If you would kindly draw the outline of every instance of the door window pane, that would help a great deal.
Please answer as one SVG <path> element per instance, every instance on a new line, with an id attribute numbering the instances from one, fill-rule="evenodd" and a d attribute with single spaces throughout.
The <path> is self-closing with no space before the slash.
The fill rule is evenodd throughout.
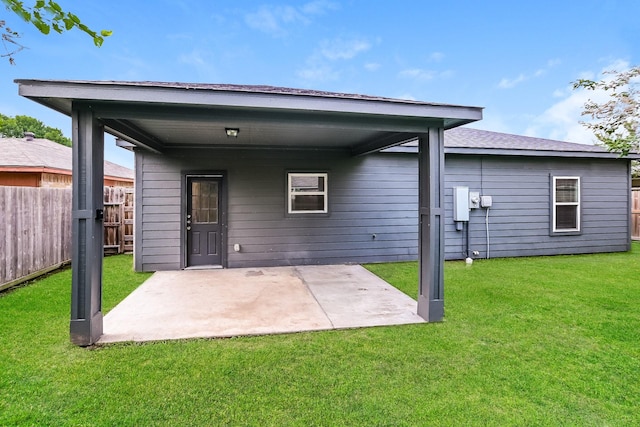
<path id="1" fill-rule="evenodd" d="M 193 223 L 218 223 L 218 182 L 206 181 L 197 181 L 193 180 L 191 183 L 191 213 Z"/>

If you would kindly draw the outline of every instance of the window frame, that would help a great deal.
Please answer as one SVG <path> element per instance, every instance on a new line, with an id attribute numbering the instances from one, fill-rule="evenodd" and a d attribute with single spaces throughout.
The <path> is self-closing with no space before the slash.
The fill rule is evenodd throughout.
<path id="1" fill-rule="evenodd" d="M 582 233 L 581 210 L 582 207 L 581 198 L 582 193 L 581 188 L 581 176 L 552 176 L 551 185 L 551 231 L 552 235 L 576 235 Z M 575 202 L 557 202 L 557 184 L 558 180 L 575 180 L 576 184 L 576 190 L 577 194 Z M 557 206 L 575 206 L 576 224 L 576 228 L 558 228 L 557 223 Z"/>
<path id="2" fill-rule="evenodd" d="M 287 216 L 293 216 L 297 217 L 305 215 L 312 215 L 314 216 L 329 215 L 329 195 L 328 172 L 288 171 L 286 173 L 286 212 Z M 293 197 L 296 193 L 292 191 L 292 178 L 297 176 L 308 177 L 312 176 L 324 178 L 324 191 L 314 191 L 301 193 L 297 193 L 298 195 L 304 194 L 305 195 L 318 195 L 323 196 L 324 204 L 324 210 L 293 210 L 293 204 L 292 206 Z"/>

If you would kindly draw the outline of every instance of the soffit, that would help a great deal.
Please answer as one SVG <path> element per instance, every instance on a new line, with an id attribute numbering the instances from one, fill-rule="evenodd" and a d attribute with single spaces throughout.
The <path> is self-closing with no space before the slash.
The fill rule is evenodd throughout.
<path id="1" fill-rule="evenodd" d="M 19 94 L 70 116 L 74 107 L 91 108 L 96 116 L 105 126 L 106 131 L 133 144 L 160 152 L 167 149 L 197 147 L 289 148 L 304 149 L 334 149 L 349 150 L 354 154 L 363 154 L 402 143 L 434 127 L 450 128 L 482 119 L 482 108 L 418 102 L 366 96 L 259 86 L 217 85 L 147 82 L 92 82 L 37 80 L 18 80 Z M 239 128 L 238 138 L 226 137 L 225 128 Z"/>

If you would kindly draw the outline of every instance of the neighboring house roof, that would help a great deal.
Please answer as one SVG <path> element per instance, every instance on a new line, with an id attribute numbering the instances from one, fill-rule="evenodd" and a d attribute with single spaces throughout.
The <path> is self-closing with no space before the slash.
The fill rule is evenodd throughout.
<path id="1" fill-rule="evenodd" d="M 616 158 L 619 154 L 610 152 L 606 148 L 596 145 L 582 144 L 518 135 L 495 132 L 470 128 L 459 127 L 445 131 L 444 145 L 446 154 L 482 154 L 528 156 L 581 157 L 602 158 Z M 391 152 L 417 152 L 417 141 L 413 140 L 398 147 L 385 150 Z M 628 159 L 640 159 L 640 155 L 631 153 Z"/>
<path id="2" fill-rule="evenodd" d="M 0 169 L 5 169 L 9 168 L 13 169 L 38 168 L 44 171 L 65 171 L 70 173 L 72 169 L 72 148 L 49 140 L 36 138 L 29 140 L 21 138 L 0 138 Z M 120 178 L 130 180 L 134 179 L 134 171 L 130 169 L 105 160 L 104 165 L 104 173 L 105 177 Z"/>

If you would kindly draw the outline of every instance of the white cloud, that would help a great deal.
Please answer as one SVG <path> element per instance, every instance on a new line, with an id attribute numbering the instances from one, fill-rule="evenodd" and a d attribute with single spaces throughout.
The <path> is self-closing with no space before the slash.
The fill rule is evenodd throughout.
<path id="1" fill-rule="evenodd" d="M 322 64 L 309 64 L 305 67 L 297 71 L 297 76 L 302 79 L 309 82 L 320 82 L 333 81 L 338 80 L 340 74 L 330 66 Z"/>
<path id="2" fill-rule="evenodd" d="M 406 100 L 415 101 L 416 99 L 417 98 L 408 93 L 403 93 L 405 94 L 398 95 L 393 97 L 397 99 L 402 99 Z"/>
<path id="3" fill-rule="evenodd" d="M 323 0 L 318 0 L 316 1 L 312 1 L 306 4 L 301 7 L 301 11 L 306 14 L 313 15 L 320 15 L 325 13 L 331 10 L 335 10 L 339 8 L 338 4 L 334 2 Z"/>
<path id="4" fill-rule="evenodd" d="M 494 110 L 484 110 L 483 113 L 483 117 L 481 121 L 473 122 L 466 126 L 478 129 L 489 130 L 494 132 L 509 133 L 516 133 L 510 126 L 511 122 L 510 120 L 506 120 L 498 114 L 494 114 Z"/>
<path id="5" fill-rule="evenodd" d="M 581 115 L 585 103 L 589 100 L 597 102 L 604 102 L 609 98 L 605 92 L 601 91 L 573 90 L 570 86 L 554 92 L 554 96 L 561 99 L 539 115 L 533 118 L 525 131 L 526 135 L 587 144 L 592 144 L 597 141 L 592 132 L 580 123 L 590 119 Z M 606 66 L 599 72 L 593 72 L 589 71 L 580 73 L 581 79 L 586 77 L 599 80 L 608 76 L 603 71 L 610 70 L 624 71 L 630 67 L 627 61 L 617 60 Z"/>
<path id="6" fill-rule="evenodd" d="M 214 66 L 214 62 L 211 58 L 211 54 L 209 52 L 196 49 L 178 56 L 178 62 L 186 65 L 192 70 L 196 71 L 201 78 L 207 80 L 215 80 L 216 70 Z"/>
<path id="7" fill-rule="evenodd" d="M 593 143 L 594 138 L 592 133 L 582 125 L 580 123 L 584 118 L 580 115 L 584 104 L 591 96 L 583 92 L 577 91 L 570 94 L 555 104 L 550 107 L 541 114 L 531 120 L 531 124 L 527 127 L 524 133 L 526 135 L 565 141 L 589 144 Z"/>
<path id="8" fill-rule="evenodd" d="M 368 71 L 377 71 L 381 66 L 381 64 L 377 63 L 366 63 L 364 66 L 364 68 Z"/>
<path id="9" fill-rule="evenodd" d="M 180 42 L 189 41 L 193 39 L 193 35 L 188 33 L 170 33 L 165 36 L 168 40 L 173 41 L 178 41 Z"/>
<path id="10" fill-rule="evenodd" d="M 367 40 L 357 39 L 346 40 L 340 38 L 332 40 L 326 40 L 321 42 L 321 46 L 319 51 L 321 55 L 332 61 L 343 59 L 341 60 L 351 59 L 357 55 L 358 53 L 366 51 L 370 49 L 371 45 Z"/>
<path id="11" fill-rule="evenodd" d="M 410 69 L 406 69 L 399 72 L 399 77 L 423 80 L 430 80 L 434 78 L 436 74 L 433 70 L 426 70 L 418 68 L 412 68 Z"/>
<path id="12" fill-rule="evenodd" d="M 432 62 L 441 62 L 444 58 L 444 54 L 441 52 L 434 52 L 430 54 L 429 59 Z"/>
<path id="13" fill-rule="evenodd" d="M 498 84 L 498 87 L 504 89 L 512 88 L 524 81 L 528 79 L 527 78 L 524 74 L 520 74 L 519 76 L 513 79 L 503 78 L 501 80 Z"/>
<path id="14" fill-rule="evenodd" d="M 400 78 L 411 79 L 422 81 L 432 80 L 437 78 L 442 79 L 449 78 L 455 74 L 452 70 L 437 71 L 418 68 L 410 68 L 401 71 L 397 74 Z"/>
<path id="15" fill-rule="evenodd" d="M 286 26 L 293 23 L 300 23 L 305 24 L 309 23 L 309 19 L 303 14 L 293 7 L 289 6 L 279 6 L 275 7 L 263 6 L 256 11 L 245 16 L 245 21 L 248 26 L 254 29 L 258 30 L 276 37 L 283 36 L 287 34 Z"/>
<path id="16" fill-rule="evenodd" d="M 304 67 L 297 71 L 297 75 L 308 83 L 320 81 L 337 80 L 340 75 L 340 71 L 336 70 L 336 64 L 353 59 L 359 54 L 370 49 L 371 45 L 367 40 L 359 38 L 346 39 L 344 38 L 338 38 L 331 40 L 323 40 L 320 45 L 307 59 Z M 370 71 L 375 70 L 378 64 L 369 63 L 364 66 Z"/>
<path id="17" fill-rule="evenodd" d="M 154 66 L 145 60 L 141 59 L 139 55 L 135 55 L 125 50 L 125 51 L 110 56 L 110 60 L 120 65 L 120 67 L 116 67 L 116 75 L 111 77 L 123 80 L 141 80 L 148 79 L 149 74 L 154 72 Z"/>
<path id="18" fill-rule="evenodd" d="M 437 75 L 441 78 L 450 78 L 454 76 L 455 74 L 456 73 L 452 70 L 445 70 L 443 71 L 442 71 Z"/>
<path id="19" fill-rule="evenodd" d="M 188 53 L 179 55 L 178 60 L 180 62 L 188 65 L 201 66 L 207 64 L 200 51 L 195 50 Z"/>
<path id="20" fill-rule="evenodd" d="M 554 59 L 548 61 L 544 67 L 538 69 L 531 74 L 521 73 L 517 77 L 513 78 L 509 78 L 505 77 L 501 79 L 497 86 L 502 89 L 510 89 L 526 81 L 540 77 L 544 75 L 552 68 L 560 64 L 560 60 Z"/>
<path id="21" fill-rule="evenodd" d="M 275 37 L 282 37 L 288 35 L 288 26 L 298 24 L 308 25 L 311 21 L 310 16 L 323 15 L 329 11 L 338 9 L 338 5 L 334 2 L 323 0 L 315 0 L 307 3 L 299 7 L 287 6 L 275 6 L 263 5 L 257 10 L 245 15 L 245 22 L 249 27 Z"/>

